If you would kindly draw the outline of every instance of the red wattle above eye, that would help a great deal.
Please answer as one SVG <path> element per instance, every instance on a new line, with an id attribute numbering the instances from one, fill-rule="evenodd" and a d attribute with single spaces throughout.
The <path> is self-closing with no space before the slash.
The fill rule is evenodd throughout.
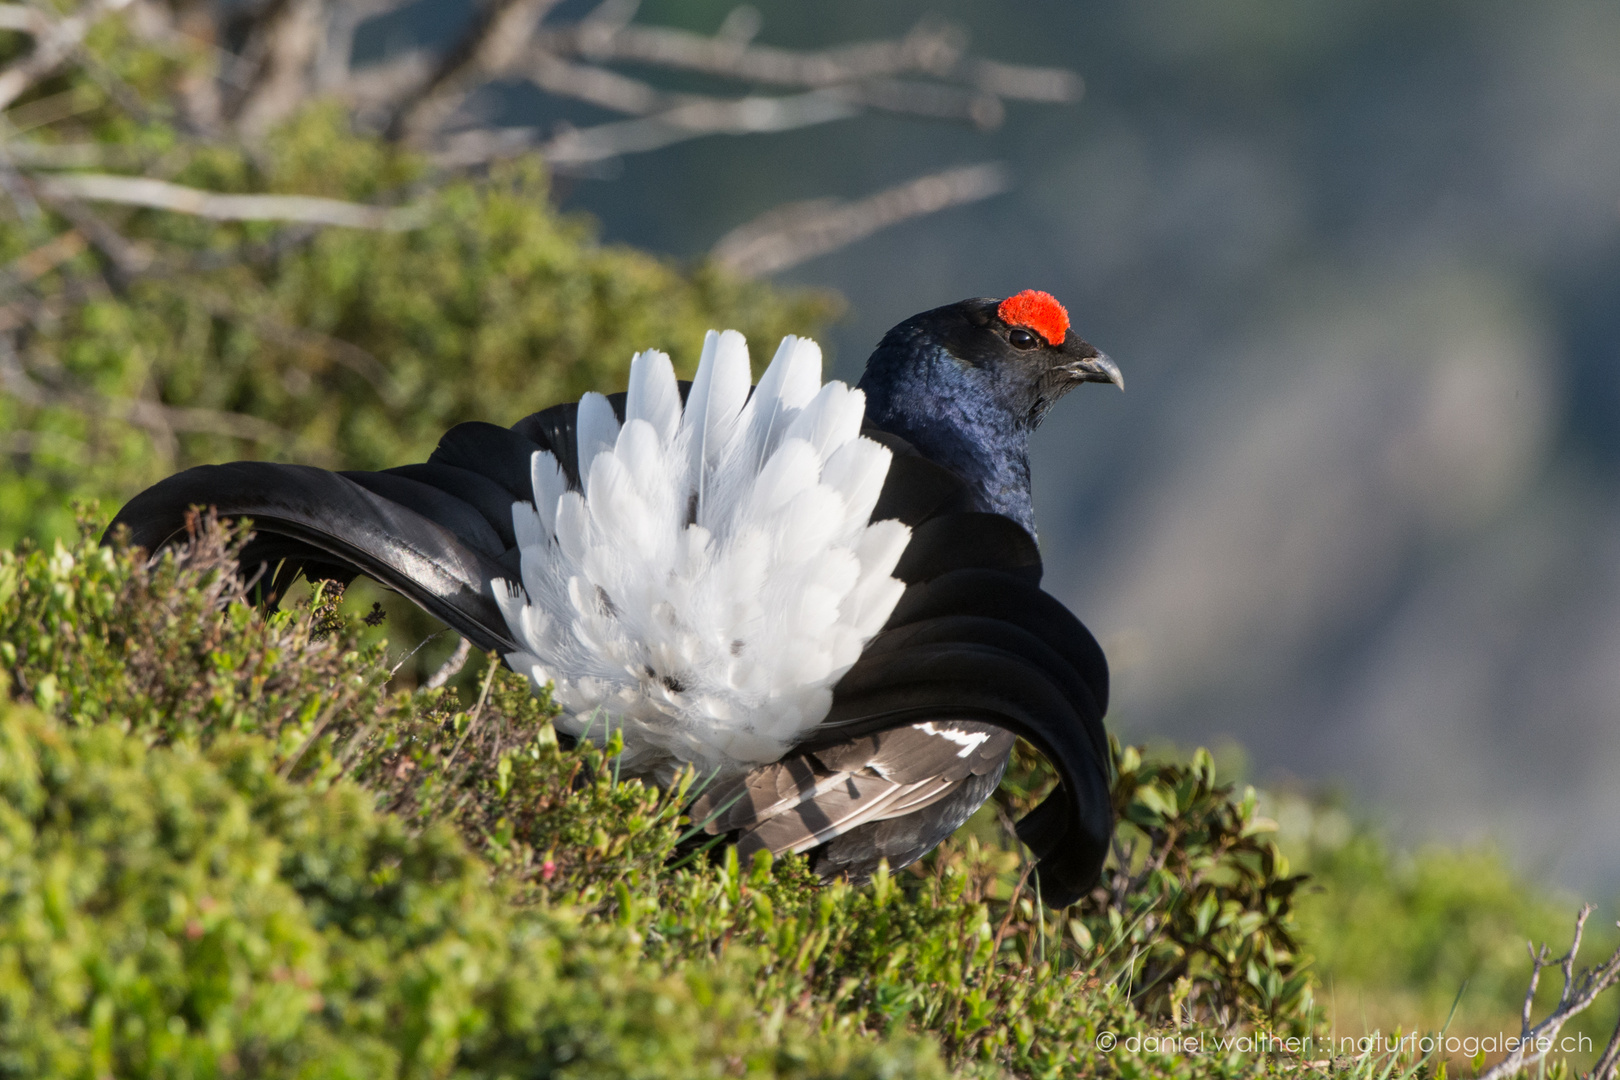
<path id="1" fill-rule="evenodd" d="M 997 310 L 998 315 L 1009 325 L 1025 328 L 1040 336 L 1049 345 L 1058 345 L 1063 342 L 1069 327 L 1068 312 L 1050 293 L 1034 290 L 1026 290 L 1002 301 Z"/>

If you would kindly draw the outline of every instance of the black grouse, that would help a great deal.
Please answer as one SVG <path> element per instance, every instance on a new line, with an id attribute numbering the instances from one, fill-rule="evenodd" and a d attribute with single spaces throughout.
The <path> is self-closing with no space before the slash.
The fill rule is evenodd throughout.
<path id="1" fill-rule="evenodd" d="M 1066 310 L 1047 293 L 1027 291 L 1006 299 L 971 299 L 913 316 L 884 335 L 857 388 L 821 379 L 821 352 L 811 340 L 787 337 L 754 388 L 746 344 L 736 332 L 709 333 L 692 383 L 677 382 L 668 356 L 651 350 L 632 358 L 627 392 L 550 407 L 506 428 L 474 421 L 451 428 L 426 462 L 375 472 L 337 472 L 250 461 L 188 469 L 135 496 L 112 522 L 152 552 L 183 537 L 191 506 L 253 520 L 243 568 L 269 567 L 274 595 L 297 575 L 346 582 L 363 573 L 404 595 L 553 694 L 564 734 L 595 739 L 622 732 L 624 772 L 664 782 L 689 765 L 710 780 L 689 812 L 712 833 L 731 835 L 742 851 L 807 852 L 818 872 L 864 880 L 884 858 L 895 869 L 925 854 L 962 824 L 995 790 L 1019 735 L 1051 760 L 1062 782 L 1017 828 L 1037 858 L 1040 893 L 1053 906 L 1074 902 L 1096 881 L 1112 831 L 1106 734 L 1108 668 L 1097 642 L 1064 606 L 1043 591 L 1030 496 L 1028 438 L 1058 397 L 1085 381 L 1123 383 L 1117 366 L 1071 331 Z"/>

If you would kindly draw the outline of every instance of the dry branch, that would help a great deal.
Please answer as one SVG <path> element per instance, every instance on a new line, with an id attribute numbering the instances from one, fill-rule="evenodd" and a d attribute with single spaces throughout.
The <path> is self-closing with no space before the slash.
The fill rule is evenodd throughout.
<path id="1" fill-rule="evenodd" d="M 595 62 L 637 63 L 662 68 L 695 72 L 762 84 L 801 87 L 824 87 L 871 78 L 913 73 L 942 75 L 950 71 L 960 59 L 963 42 L 960 34 L 947 27 L 926 24 L 899 40 L 860 43 L 822 51 L 801 51 L 745 44 L 725 37 L 709 37 L 675 28 L 629 25 L 609 29 L 588 21 L 569 27 L 561 27 L 539 33 L 536 44 L 555 52 L 577 55 Z"/>
<path id="2" fill-rule="evenodd" d="M 73 55 L 89 30 L 100 18 L 127 6 L 131 0 L 94 0 L 78 13 L 55 23 L 42 13 L 38 13 L 39 25 L 33 30 L 35 41 L 32 51 L 0 72 L 0 110 L 5 109 L 38 81 L 48 76 Z"/>
<path id="3" fill-rule="evenodd" d="M 350 99 L 395 96 L 391 134 L 420 143 L 442 128 L 476 86 L 495 78 L 523 77 L 544 91 L 646 119 L 565 132 L 545 142 L 537 132 L 481 129 L 440 141 L 439 162 L 462 166 L 537 147 L 554 163 L 572 168 L 705 135 L 780 131 L 875 110 L 995 127 L 1004 119 L 1003 98 L 1056 102 L 1077 100 L 1083 85 L 1073 72 L 966 58 L 964 35 L 949 25 L 925 22 L 901 39 L 804 52 L 749 44 L 758 22 L 724 26 L 712 37 L 672 28 L 629 25 L 634 4 L 606 3 L 576 25 L 535 30 L 553 0 L 493 0 L 484 17 L 427 75 L 423 57 L 406 58 L 351 79 Z M 811 93 L 778 97 L 752 95 L 739 99 L 670 92 L 599 65 L 626 63 L 707 74 L 760 85 L 802 88 Z M 916 76 L 953 80 L 960 85 L 918 80 Z"/>
<path id="4" fill-rule="evenodd" d="M 774 133 L 855 116 L 859 109 L 834 92 L 814 91 L 803 94 L 778 97 L 753 96 L 732 100 L 701 100 L 684 104 L 646 118 L 616 122 L 567 131 L 548 141 L 541 149 L 548 161 L 563 165 L 595 162 L 625 154 L 654 150 L 703 135 Z"/>
<path id="5" fill-rule="evenodd" d="M 1532 970 L 1523 1005 L 1519 1043 L 1500 1063 L 1481 1075 L 1479 1080 L 1508 1080 L 1544 1058 L 1564 1024 L 1590 1006 L 1604 991 L 1620 982 L 1620 949 L 1599 965 L 1576 975 L 1574 967 L 1587 919 L 1594 908 L 1586 904 L 1578 914 L 1569 951 L 1558 961 L 1563 977 L 1563 985 L 1557 1005 L 1541 1022 L 1531 1025 L 1533 1003 L 1541 971 L 1548 965 L 1549 951 L 1545 944 L 1538 950 L 1530 943 Z M 1616 1033 L 1591 1076 L 1593 1080 L 1613 1080 L 1620 1032 L 1618 1027 Z"/>
<path id="6" fill-rule="evenodd" d="M 956 168 L 918 178 L 851 203 L 817 200 L 780 207 L 729 232 L 710 251 L 715 261 L 740 275 L 756 277 L 776 272 L 838 249 L 895 224 L 1005 192 L 1010 184 L 1005 168 L 997 162 Z"/>
<path id="7" fill-rule="evenodd" d="M 516 62 L 536 27 L 557 0 L 488 0 L 470 32 L 446 54 L 425 85 L 402 101 L 388 134 L 415 142 L 439 128 L 451 116 L 479 82 L 503 73 Z"/>
<path id="8" fill-rule="evenodd" d="M 267 22 L 262 31 L 263 50 L 257 77 L 237 107 L 236 126 L 241 133 L 251 139 L 261 138 L 274 124 L 291 115 L 306 98 L 310 74 L 326 28 L 322 0 L 284 0 Z"/>
<path id="9" fill-rule="evenodd" d="M 859 43 L 821 51 L 802 51 L 752 45 L 721 35 L 709 37 L 673 28 L 629 25 L 606 32 L 586 24 L 542 31 L 535 43 L 547 51 L 578 55 L 595 62 L 625 62 L 706 74 L 761 84 L 816 88 L 910 74 L 956 79 L 986 93 L 1017 100 L 1064 103 L 1078 100 L 1084 90 L 1080 78 L 1071 71 L 966 58 L 963 35 L 950 26 L 926 21 L 900 40 Z"/>
<path id="10" fill-rule="evenodd" d="M 219 194 L 151 178 L 85 173 L 77 173 L 41 178 L 38 182 L 39 193 L 53 199 L 81 199 L 166 210 L 217 220 L 291 221 L 325 225 L 388 230 L 404 230 L 419 226 L 422 215 L 417 208 L 391 208 L 352 203 L 328 198 L 294 195 L 241 195 Z"/>
<path id="11" fill-rule="evenodd" d="M 33 35 L 40 35 L 50 31 L 52 24 L 42 11 L 24 4 L 2 3 L 0 7 L 0 30 L 16 31 Z"/>
<path id="12" fill-rule="evenodd" d="M 575 63 L 537 49 L 530 56 L 523 72 L 529 81 L 545 92 L 582 101 L 615 111 L 638 116 L 680 104 L 682 97 L 664 92 L 647 83 L 604 68 Z"/>
<path id="13" fill-rule="evenodd" d="M 436 689 L 441 687 L 462 670 L 471 652 L 471 643 L 469 639 L 462 637 L 453 653 L 425 683 L 426 689 Z"/>

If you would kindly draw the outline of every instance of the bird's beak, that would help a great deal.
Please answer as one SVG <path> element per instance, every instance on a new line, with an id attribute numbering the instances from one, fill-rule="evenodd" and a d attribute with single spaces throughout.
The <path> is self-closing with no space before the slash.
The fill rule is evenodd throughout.
<path id="1" fill-rule="evenodd" d="M 1075 382 L 1108 382 L 1124 389 L 1123 377 L 1117 365 L 1105 354 L 1099 352 L 1093 356 L 1068 362 L 1061 367 Z"/>

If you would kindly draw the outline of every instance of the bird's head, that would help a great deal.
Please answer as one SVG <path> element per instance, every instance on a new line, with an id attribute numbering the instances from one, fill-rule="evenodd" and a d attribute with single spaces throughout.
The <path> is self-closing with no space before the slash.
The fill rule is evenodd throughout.
<path id="1" fill-rule="evenodd" d="M 1120 369 L 1102 352 L 1078 336 L 1070 326 L 1067 310 L 1049 293 L 1027 290 L 1006 298 L 972 298 L 915 315 L 890 330 L 872 356 L 861 385 L 882 411 L 912 413 L 940 406 L 956 417 L 968 412 L 982 419 L 1001 418 L 1003 423 L 1028 431 L 1037 426 L 1055 401 L 1083 382 L 1110 382 L 1124 389 Z"/>
<path id="2" fill-rule="evenodd" d="M 1109 382 L 1124 388 L 1121 374 L 1114 362 L 1071 330 L 1066 309 L 1049 293 L 1028 290 L 1006 298 L 973 298 L 918 314 L 890 329 L 871 356 L 859 385 L 866 395 L 867 418 L 878 427 L 910 441 L 921 453 L 974 483 L 986 508 L 1009 515 L 1033 531 L 1033 512 L 1029 502 L 1028 438 L 1057 400 L 1083 382 Z"/>

